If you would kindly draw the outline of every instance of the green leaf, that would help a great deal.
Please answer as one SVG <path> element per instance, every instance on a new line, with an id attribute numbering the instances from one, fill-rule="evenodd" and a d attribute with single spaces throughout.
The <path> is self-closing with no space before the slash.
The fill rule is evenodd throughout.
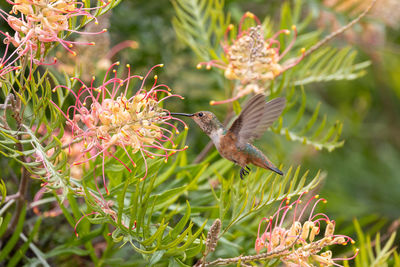
<path id="1" fill-rule="evenodd" d="M 223 37 L 225 30 L 229 23 L 229 18 L 226 18 L 223 10 L 224 4 L 224 0 L 173 0 L 172 3 L 176 13 L 176 17 L 172 21 L 174 28 L 178 38 L 192 49 L 198 57 L 205 61 L 212 59 L 219 59 L 217 50 L 220 50 L 220 43 Z"/>
<path id="2" fill-rule="evenodd" d="M 315 52 L 296 67 L 296 71 L 292 77 L 294 86 L 304 85 L 315 82 L 326 82 L 336 80 L 354 80 L 366 74 L 365 70 L 370 64 L 369 60 L 361 63 L 354 63 L 357 52 L 348 47 L 338 50 L 340 49 L 329 47 L 324 48 Z"/>
<path id="3" fill-rule="evenodd" d="M 6 186 L 3 180 L 0 177 L 0 191 L 2 198 L 1 197 L 0 207 L 3 204 L 7 195 L 7 191 Z"/>
<path id="4" fill-rule="evenodd" d="M 7 265 L 7 267 L 11 267 L 16 266 L 23 256 L 25 256 L 27 250 L 30 244 L 33 240 L 33 239 L 36 235 L 38 233 L 39 229 L 42 219 L 43 218 L 39 217 L 34 226 L 28 237 L 28 240 L 24 242 L 20 249 L 19 248 L 10 260 Z"/>
<path id="5" fill-rule="evenodd" d="M 6 244 L 2 249 L 0 252 L 0 262 L 1 262 L 7 258 L 10 254 L 10 253 L 13 249 L 17 243 L 20 235 L 22 232 L 24 224 L 26 212 L 26 205 L 24 205 L 19 216 L 17 224 L 13 233 L 11 237 Z"/>
<path id="6" fill-rule="evenodd" d="M 284 119 L 276 126 L 269 128 L 275 133 L 285 136 L 287 140 L 299 142 L 305 145 L 309 145 L 318 150 L 326 149 L 330 152 L 344 145 L 344 141 L 339 140 L 342 130 L 343 124 L 339 121 L 338 121 L 329 127 L 326 127 L 327 116 L 323 114 L 322 119 L 319 115 L 320 111 L 320 103 L 317 104 L 315 108 L 313 108 L 312 114 L 308 119 L 306 115 L 305 116 L 307 108 L 307 100 L 303 87 L 301 90 L 301 98 L 299 98 L 298 94 L 293 87 L 288 93 L 287 100 L 288 98 L 288 104 L 284 114 L 291 112 L 296 114 L 293 120 L 289 123 L 285 123 Z M 290 126 L 285 126 L 284 124 L 288 124 Z M 296 107 L 300 104 L 299 108 Z"/>

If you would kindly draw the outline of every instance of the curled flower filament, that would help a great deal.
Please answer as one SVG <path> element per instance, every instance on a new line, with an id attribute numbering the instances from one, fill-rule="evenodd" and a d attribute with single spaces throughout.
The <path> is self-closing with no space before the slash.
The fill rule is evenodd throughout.
<path id="1" fill-rule="evenodd" d="M 168 86 L 164 84 L 157 84 L 158 77 L 154 75 L 154 82 L 149 90 L 145 89 L 146 80 L 154 68 L 163 66 L 161 64 L 153 67 L 144 78 L 137 75 L 131 75 L 131 70 L 128 64 L 128 77 L 124 79 L 117 77 L 115 68 L 119 63 L 112 64 L 100 86 L 94 86 L 94 77 L 90 85 L 85 85 L 81 80 L 74 78 L 80 82 L 81 86 L 77 93 L 65 86 L 56 86 L 53 91 L 65 88 L 75 97 L 75 104 L 69 107 L 66 113 L 63 113 L 71 130 L 74 140 L 79 140 L 83 144 L 80 158 L 75 161 L 73 165 L 79 165 L 101 156 L 103 161 L 103 179 L 105 185 L 104 162 L 106 157 L 116 158 L 127 170 L 131 171 L 129 164 L 125 163 L 115 155 L 116 148 L 121 148 L 128 157 L 132 167 L 137 167 L 131 155 L 140 152 L 144 160 L 146 173 L 142 179 L 147 176 L 147 167 L 146 156 L 150 158 L 159 157 L 164 157 L 166 161 L 173 154 L 186 148 L 178 149 L 173 140 L 174 132 L 179 133 L 176 127 L 171 121 L 176 120 L 181 121 L 171 116 L 169 111 L 160 107 L 163 101 L 171 97 L 184 98 L 180 96 L 171 94 Z M 129 96 L 128 92 L 130 82 L 134 79 L 139 79 L 140 87 L 134 95 Z M 187 125 L 182 122 L 186 130 Z"/>

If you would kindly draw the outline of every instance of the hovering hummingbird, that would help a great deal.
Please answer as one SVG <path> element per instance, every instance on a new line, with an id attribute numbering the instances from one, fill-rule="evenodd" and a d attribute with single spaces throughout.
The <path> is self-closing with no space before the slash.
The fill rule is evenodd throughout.
<path id="1" fill-rule="evenodd" d="M 272 164 L 266 156 L 257 148 L 251 144 L 254 139 L 260 138 L 263 134 L 281 114 L 286 102 L 285 98 L 276 98 L 266 103 L 263 94 L 257 94 L 249 100 L 236 120 L 235 120 L 227 131 L 224 127 L 213 113 L 208 111 L 200 111 L 192 114 L 180 113 L 171 113 L 171 115 L 178 115 L 191 117 L 199 126 L 211 139 L 216 147 L 221 156 L 233 162 L 241 167 L 240 174 L 241 179 L 248 174 L 251 170 L 247 165 L 251 163 L 256 166 L 273 171 L 283 176 L 282 171 Z"/>

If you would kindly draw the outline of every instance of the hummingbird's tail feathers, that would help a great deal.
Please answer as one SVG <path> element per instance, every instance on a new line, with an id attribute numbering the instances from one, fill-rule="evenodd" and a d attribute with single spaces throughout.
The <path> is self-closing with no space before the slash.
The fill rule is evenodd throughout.
<path id="1" fill-rule="evenodd" d="M 272 166 L 269 166 L 268 169 L 269 169 L 276 173 L 280 175 L 283 175 L 283 172 L 276 167 Z"/>

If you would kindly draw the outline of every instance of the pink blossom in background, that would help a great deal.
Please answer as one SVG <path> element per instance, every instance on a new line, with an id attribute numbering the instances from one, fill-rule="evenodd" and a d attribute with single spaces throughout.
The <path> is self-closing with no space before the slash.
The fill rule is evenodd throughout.
<path id="1" fill-rule="evenodd" d="M 187 128 L 186 124 L 179 119 L 171 116 L 169 111 L 161 107 L 162 102 L 171 97 L 184 98 L 180 96 L 171 94 L 168 86 L 164 84 L 157 84 L 158 80 L 157 74 L 154 78 L 154 82 L 149 85 L 150 89 L 146 90 L 146 83 L 149 83 L 149 76 L 153 69 L 164 65 L 155 65 L 145 76 L 131 75 L 131 70 L 128 64 L 128 78 L 117 78 L 116 69 L 118 62 L 111 65 L 106 74 L 100 86 L 94 86 L 95 79 L 93 78 L 90 85 L 84 84 L 80 79 L 74 78 L 82 85 L 76 94 L 71 87 L 61 86 L 54 87 L 53 91 L 64 89 L 68 90 L 75 98 L 75 104 L 69 107 L 65 113 L 58 107 L 67 120 L 67 124 L 71 129 L 74 143 L 82 144 L 81 156 L 75 160 L 74 165 L 79 165 L 101 156 L 103 164 L 103 180 L 105 185 L 104 162 L 107 157 L 113 158 L 122 164 L 128 171 L 137 166 L 131 156 L 136 153 L 140 153 L 144 160 L 146 172 L 142 180 L 147 176 L 147 165 L 146 158 L 164 157 L 166 162 L 169 157 L 177 152 L 188 148 L 178 149 L 173 140 L 175 134 L 180 133 L 174 125 L 174 121 L 179 121 Z M 122 162 L 115 154 L 116 148 L 121 148 L 130 159 L 130 163 Z M 140 87 L 134 95 L 129 95 L 129 87 L 133 79 L 139 80 Z M 90 156 L 86 156 L 88 152 Z"/>

